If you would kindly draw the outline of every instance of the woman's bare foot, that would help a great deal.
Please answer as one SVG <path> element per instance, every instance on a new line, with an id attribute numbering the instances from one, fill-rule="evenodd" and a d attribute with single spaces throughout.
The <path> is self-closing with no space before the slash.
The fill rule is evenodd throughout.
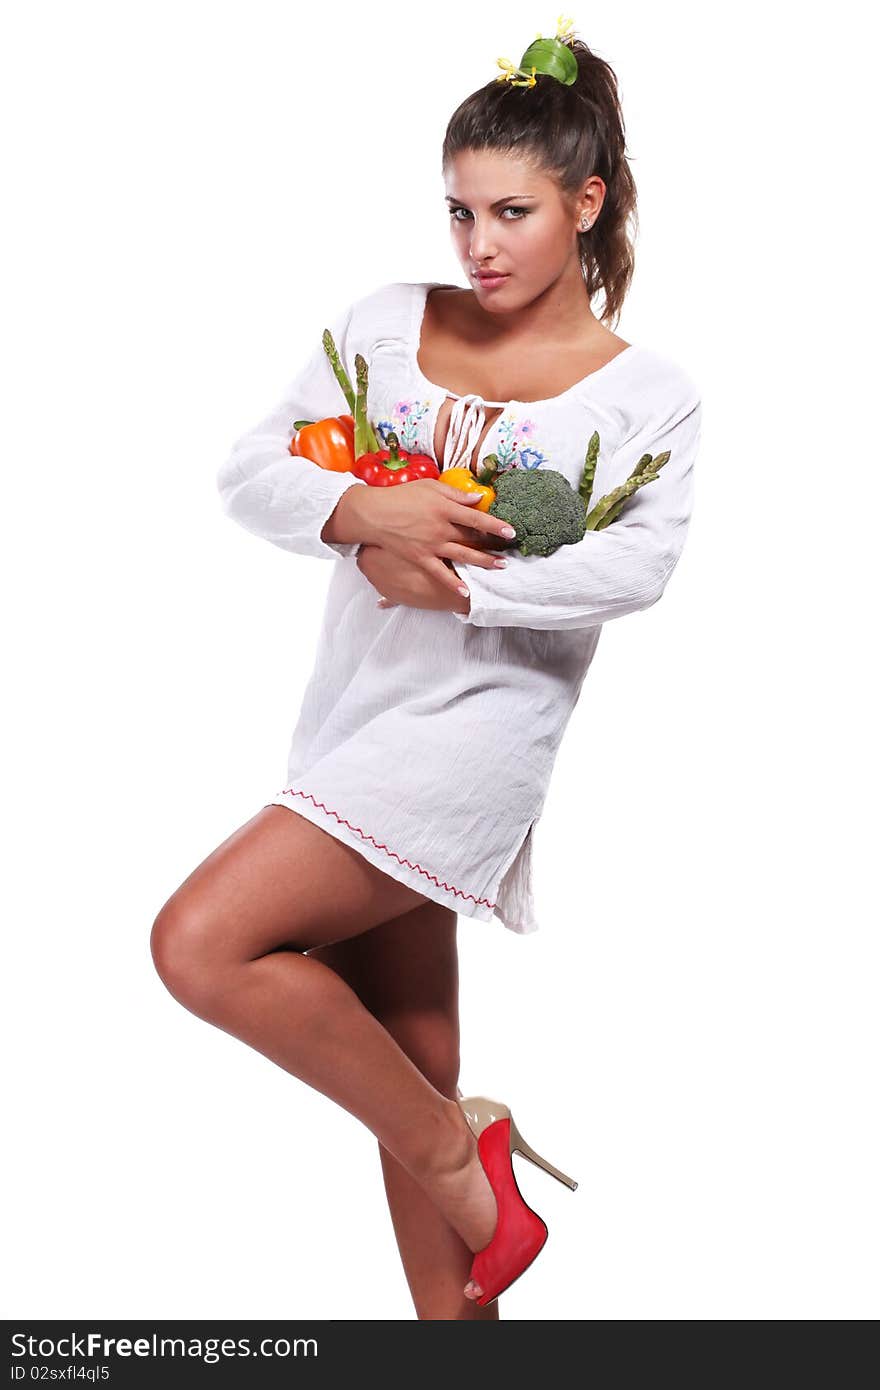
<path id="1" fill-rule="evenodd" d="M 494 1193 L 479 1157 L 477 1140 L 456 1100 L 450 1103 L 451 1140 L 449 1147 L 424 1185 L 443 1213 L 472 1251 L 476 1252 L 484 1248 L 491 1240 L 496 1228 L 498 1215 Z M 465 1296 L 476 1300 L 484 1291 L 470 1280 L 464 1290 Z"/>

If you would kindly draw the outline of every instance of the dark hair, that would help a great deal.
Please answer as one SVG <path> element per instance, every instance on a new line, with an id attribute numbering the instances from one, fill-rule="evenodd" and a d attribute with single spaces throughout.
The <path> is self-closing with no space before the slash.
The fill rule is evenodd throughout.
<path id="1" fill-rule="evenodd" d="M 587 232 L 577 233 L 589 299 L 601 288 L 605 299 L 600 319 L 616 324 L 634 271 L 634 238 L 638 225 L 635 184 L 625 151 L 625 130 L 615 74 L 611 66 L 576 38 L 568 44 L 577 59 L 578 76 L 570 87 L 548 74 L 537 73 L 535 87 L 519 87 L 494 79 L 462 102 L 449 120 L 443 144 L 442 171 L 461 151 L 490 149 L 514 154 L 557 178 L 562 195 L 570 199 L 574 211 L 578 194 L 589 177 L 598 174 L 607 187 L 599 217 Z"/>

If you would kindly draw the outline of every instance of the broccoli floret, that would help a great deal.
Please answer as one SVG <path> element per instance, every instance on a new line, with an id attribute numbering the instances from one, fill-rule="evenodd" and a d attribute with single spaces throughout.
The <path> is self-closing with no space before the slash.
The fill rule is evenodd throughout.
<path id="1" fill-rule="evenodd" d="M 492 484 L 497 495 L 488 510 L 492 514 L 510 523 L 516 530 L 516 538 L 507 543 L 509 548 L 517 547 L 523 555 L 549 556 L 561 545 L 576 543 L 585 537 L 586 512 L 583 501 L 561 472 L 551 469 L 525 469 L 515 468 L 498 473 Z"/>

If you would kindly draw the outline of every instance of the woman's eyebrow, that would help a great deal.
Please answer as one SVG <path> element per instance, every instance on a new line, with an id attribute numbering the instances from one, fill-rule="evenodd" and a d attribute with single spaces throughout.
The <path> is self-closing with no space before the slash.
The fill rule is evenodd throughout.
<path id="1" fill-rule="evenodd" d="M 532 200 L 537 195 L 508 195 L 507 197 L 497 200 L 490 205 L 491 208 L 495 208 L 506 202 L 513 200 Z M 444 198 L 447 203 L 454 203 L 461 206 L 467 206 L 459 200 L 448 195 Z"/>

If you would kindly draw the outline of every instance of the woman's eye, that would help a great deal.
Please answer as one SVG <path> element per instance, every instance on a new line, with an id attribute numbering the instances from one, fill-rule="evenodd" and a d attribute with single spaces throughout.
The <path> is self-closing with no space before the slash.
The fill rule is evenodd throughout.
<path id="1" fill-rule="evenodd" d="M 513 212 L 521 215 L 509 220 L 518 220 L 527 215 L 532 210 L 522 207 L 511 206 L 503 208 L 502 212 Z M 468 210 L 462 207 L 449 208 L 450 216 L 455 220 L 461 221 L 465 219 L 456 217 L 457 213 L 462 212 L 469 216 Z"/>

